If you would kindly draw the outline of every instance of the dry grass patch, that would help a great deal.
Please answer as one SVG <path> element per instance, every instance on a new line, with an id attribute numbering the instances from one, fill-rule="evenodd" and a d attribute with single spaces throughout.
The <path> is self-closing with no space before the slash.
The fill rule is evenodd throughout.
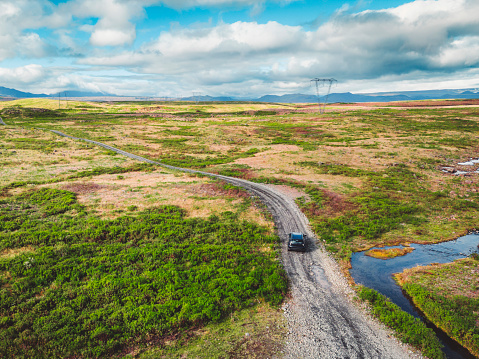
<path id="1" fill-rule="evenodd" d="M 77 193 L 79 202 L 102 218 L 116 218 L 127 212 L 132 213 L 160 205 L 175 205 L 185 209 L 190 217 L 206 218 L 212 215 L 219 215 L 226 211 L 239 213 L 239 220 L 251 221 L 273 230 L 273 223 L 265 217 L 261 209 L 252 202 L 240 211 L 239 210 L 250 197 L 248 193 L 242 189 L 225 187 L 222 182 L 214 182 L 210 179 L 197 177 L 190 174 L 159 172 L 131 172 L 118 175 L 102 175 L 76 181 L 51 185 L 44 185 L 40 187 L 57 187 Z M 23 192 L 24 188 L 10 191 L 14 193 Z"/>
<path id="2" fill-rule="evenodd" d="M 35 250 L 33 246 L 25 246 L 27 247 L 3 249 L 5 250 L 0 252 L 0 258 L 5 259 L 7 259 L 12 258 L 21 254 L 28 253 L 32 252 L 32 254 Z"/>

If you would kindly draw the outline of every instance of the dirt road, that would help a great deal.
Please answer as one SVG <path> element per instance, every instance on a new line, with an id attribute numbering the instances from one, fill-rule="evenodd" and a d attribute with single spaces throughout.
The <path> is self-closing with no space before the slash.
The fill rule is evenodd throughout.
<path id="1" fill-rule="evenodd" d="M 6 125 L 2 119 L 0 116 L 0 125 Z"/>
<path id="2" fill-rule="evenodd" d="M 140 161 L 146 162 L 172 169 L 215 177 L 237 186 L 243 187 L 266 204 L 273 215 L 282 243 L 282 260 L 290 281 L 292 297 L 283 307 L 288 323 L 288 335 L 284 353 L 287 358 L 404 358 L 420 356 L 411 352 L 403 345 L 389 335 L 387 330 L 369 317 L 351 302 L 352 290 L 341 273 L 335 261 L 330 258 L 321 246 L 315 244 L 316 239 L 309 227 L 309 223 L 292 199 L 267 186 L 235 178 L 212 174 L 206 172 L 174 167 L 131 154 L 99 142 L 72 137 L 57 131 L 52 131 L 58 135 L 88 142 Z M 310 237 L 307 253 L 288 253 L 287 248 L 287 232 L 296 231 L 305 233 Z"/>

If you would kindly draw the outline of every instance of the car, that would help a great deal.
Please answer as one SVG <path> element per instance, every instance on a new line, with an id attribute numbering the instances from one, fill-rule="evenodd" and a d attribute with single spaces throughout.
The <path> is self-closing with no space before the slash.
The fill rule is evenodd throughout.
<path id="1" fill-rule="evenodd" d="M 306 235 L 300 232 L 292 232 L 288 234 L 288 251 L 300 251 L 304 252 L 306 249 Z"/>

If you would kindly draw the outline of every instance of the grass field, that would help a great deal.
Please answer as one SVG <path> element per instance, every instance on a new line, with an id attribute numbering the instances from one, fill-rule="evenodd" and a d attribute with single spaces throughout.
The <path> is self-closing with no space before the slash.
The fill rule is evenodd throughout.
<path id="1" fill-rule="evenodd" d="M 0 115 L 9 126 L 0 127 L 1 208 L 7 217 L 14 208 L 25 208 L 25 215 L 35 213 L 40 223 L 70 221 L 80 228 L 93 217 L 106 228 L 147 215 L 152 209 L 172 206 L 185 223 L 219 223 L 207 236 L 215 244 L 227 223 L 243 223 L 259 237 L 241 250 L 256 256 L 277 276 L 271 298 L 259 289 L 271 284 L 261 283 L 244 302 L 257 297 L 259 302 L 279 303 L 285 292 L 285 279 L 275 259 L 277 246 L 271 218 L 242 190 L 210 180 L 139 163 L 92 145 L 59 137 L 46 130 L 53 129 L 75 136 L 100 141 L 136 154 L 172 165 L 199 169 L 292 189 L 297 203 L 309 219 L 318 237 L 347 269 L 351 252 L 383 244 L 428 243 L 455 238 L 479 226 L 479 195 L 476 174 L 458 176 L 440 171 L 444 166 L 473 171 L 477 169 L 457 165 L 466 160 L 479 157 L 479 107 L 424 107 L 399 103 L 380 107 L 368 106 L 336 105 L 320 116 L 311 105 L 151 103 L 109 103 L 63 102 L 61 109 L 53 100 L 22 100 L 0 103 Z M 178 329 L 194 331 L 210 323 L 221 323 L 233 312 L 245 310 L 241 305 L 224 305 L 224 310 L 201 321 L 190 320 L 153 334 L 150 329 L 128 332 L 136 346 L 130 348 L 125 344 L 128 339 L 102 332 L 81 343 L 86 348 L 94 348 L 81 355 L 94 355 L 99 340 L 116 340 L 105 355 L 120 356 L 128 349 L 140 356 L 151 343 L 160 353 L 167 353 L 166 337 L 179 340 Z M 30 282 L 22 271 L 14 275 L 9 269 L 15 262 L 20 264 L 49 247 L 53 251 L 59 243 L 68 244 L 63 235 L 41 241 L 2 240 L 2 293 L 25 303 L 39 296 L 55 283 L 56 278 L 31 291 L 31 297 L 20 299 L 14 290 L 16 283 Z M 29 202 L 29 193 L 40 190 L 72 194 L 73 207 L 66 212 L 49 214 L 36 203 Z M 3 328 L 19 327 L 9 338 L 39 344 L 33 328 L 2 319 Z M 8 219 L 16 224 L 2 230 L 6 239 L 26 217 Z M 152 241 L 151 232 L 140 229 L 135 244 Z M 71 245 L 82 246 L 96 240 L 77 238 Z M 185 246 L 197 243 L 194 233 L 185 239 Z M 102 251 L 110 251 L 112 243 L 101 240 Z M 10 312 L 2 312 L 2 318 L 15 316 Z M 80 284 L 70 295 L 79 296 Z M 79 347 L 72 347 L 68 353 L 78 353 Z M 191 265 L 187 259 L 181 266 Z"/>

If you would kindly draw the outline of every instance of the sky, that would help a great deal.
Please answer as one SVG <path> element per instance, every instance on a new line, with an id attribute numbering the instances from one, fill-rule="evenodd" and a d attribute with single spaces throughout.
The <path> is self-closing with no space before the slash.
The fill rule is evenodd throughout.
<path id="1" fill-rule="evenodd" d="M 214 96 L 255 97 L 268 94 L 313 93 L 312 78 L 335 78 L 338 82 L 331 91 L 361 93 L 468 88 L 479 88 L 479 0 L 362 0 L 349 2 L 328 0 L 29 0 L 0 0 L 0 86 L 36 93 L 48 94 L 76 90 L 130 96 L 178 97 L 197 93 Z"/>

